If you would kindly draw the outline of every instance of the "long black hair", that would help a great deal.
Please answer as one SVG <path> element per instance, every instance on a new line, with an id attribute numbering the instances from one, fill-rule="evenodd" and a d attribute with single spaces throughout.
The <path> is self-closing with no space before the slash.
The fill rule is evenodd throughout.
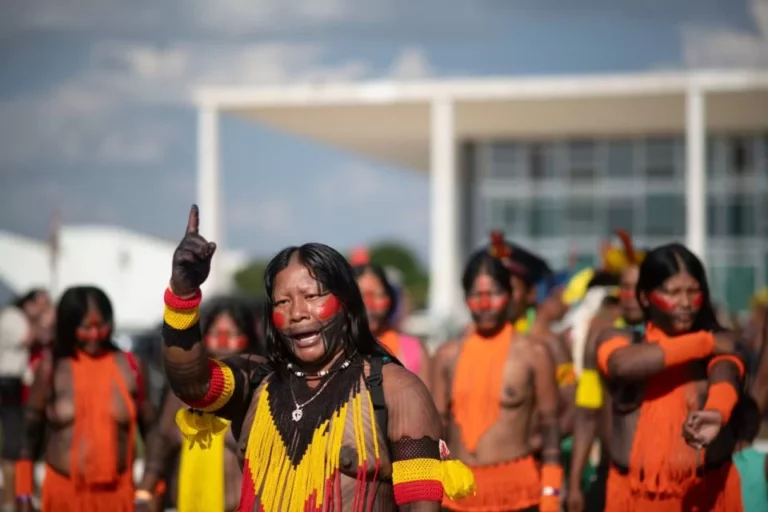
<path id="1" fill-rule="evenodd" d="M 221 297 L 214 301 L 204 315 L 201 323 L 203 335 L 207 335 L 218 317 L 225 313 L 230 317 L 237 328 L 248 340 L 245 352 L 260 355 L 265 355 L 265 348 L 262 340 L 257 331 L 257 316 L 252 306 L 244 300 L 232 297 Z"/>
<path id="2" fill-rule="evenodd" d="M 469 295 L 472 289 L 474 282 L 478 275 L 483 274 L 487 274 L 508 294 L 512 294 L 511 274 L 508 268 L 498 259 L 491 255 L 487 247 L 476 251 L 471 255 L 465 267 L 462 278 L 462 285 L 465 297 Z"/>
<path id="3" fill-rule="evenodd" d="M 636 293 L 645 318 L 649 320 L 649 307 L 640 300 L 641 294 L 648 297 L 651 292 L 661 287 L 666 280 L 684 270 L 698 281 L 703 297 L 702 305 L 695 318 L 692 330 L 722 331 L 723 327 L 718 322 L 712 302 L 706 272 L 702 263 L 690 250 L 680 243 L 672 243 L 657 247 L 649 252 L 640 266 L 638 283 Z"/>
<path id="4" fill-rule="evenodd" d="M 394 287 L 388 278 L 384 269 L 380 266 L 373 263 L 366 263 L 366 264 L 353 267 L 353 269 L 356 279 L 368 272 L 373 274 L 381 283 L 389 300 L 389 305 L 385 317 L 387 321 L 391 321 L 393 316 L 397 309 L 398 303 L 398 297 Z"/>
<path id="5" fill-rule="evenodd" d="M 350 355 L 355 351 L 364 356 L 376 354 L 387 355 L 369 328 L 365 306 L 353 270 L 345 258 L 333 248 L 319 243 L 310 243 L 299 246 L 291 246 L 280 251 L 268 264 L 264 276 L 266 296 L 264 307 L 264 322 L 267 356 L 278 371 L 285 367 L 285 363 L 294 357 L 282 341 L 272 319 L 274 286 L 277 275 L 289 265 L 293 257 L 297 257 L 298 262 L 307 267 L 310 273 L 323 287 L 337 298 L 343 307 L 346 318 L 342 328 L 343 348 L 346 354 Z"/>
<path id="6" fill-rule="evenodd" d="M 67 289 L 60 298 L 57 306 L 55 336 L 53 347 L 53 354 L 55 359 L 75 356 L 78 343 L 76 332 L 89 310 L 91 303 L 97 308 L 105 323 L 109 325 L 114 329 L 113 322 L 114 317 L 111 301 L 103 290 L 94 286 L 76 286 Z M 104 341 L 104 349 L 110 351 L 115 351 L 119 350 L 111 338 L 112 330 L 109 339 Z"/>

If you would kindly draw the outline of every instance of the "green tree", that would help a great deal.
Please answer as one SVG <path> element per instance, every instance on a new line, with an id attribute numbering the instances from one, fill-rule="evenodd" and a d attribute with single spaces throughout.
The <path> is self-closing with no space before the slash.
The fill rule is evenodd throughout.
<path id="1" fill-rule="evenodd" d="M 264 260 L 255 260 L 235 273 L 234 278 L 236 289 L 241 293 L 245 295 L 260 298 L 264 296 L 264 274 L 268 261 Z"/>
<path id="2" fill-rule="evenodd" d="M 370 258 L 372 262 L 385 267 L 395 268 L 401 273 L 404 285 L 410 292 L 417 308 L 422 308 L 426 305 L 429 283 L 427 271 L 411 249 L 398 242 L 392 241 L 386 241 L 372 245 L 369 250 Z"/>

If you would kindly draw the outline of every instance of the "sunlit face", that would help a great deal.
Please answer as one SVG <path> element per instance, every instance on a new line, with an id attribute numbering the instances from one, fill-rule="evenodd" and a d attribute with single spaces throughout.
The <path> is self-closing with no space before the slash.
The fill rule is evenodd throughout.
<path id="1" fill-rule="evenodd" d="M 299 362 L 308 365 L 322 365 L 332 360 L 342 349 L 341 327 L 345 321 L 343 308 L 338 298 L 324 288 L 312 275 L 307 267 L 292 258 L 291 263 L 276 275 L 272 299 L 273 305 L 272 322 L 280 334 L 283 341 Z"/>
<path id="2" fill-rule="evenodd" d="M 659 287 L 646 296 L 641 297 L 643 303 L 649 310 L 650 320 L 656 325 L 669 334 L 680 334 L 688 332 L 692 329 L 696 317 L 703 304 L 704 296 L 699 282 L 686 271 L 682 271 L 668 279 Z"/>
<path id="3" fill-rule="evenodd" d="M 224 357 L 244 351 L 247 347 L 248 343 L 248 339 L 246 335 L 240 331 L 230 315 L 226 313 L 221 313 L 213 321 L 204 340 L 207 348 L 215 357 Z"/>
<path id="4" fill-rule="evenodd" d="M 466 298 L 466 302 L 474 322 L 476 331 L 481 334 L 489 334 L 501 329 L 507 320 L 510 294 L 506 291 L 488 274 L 482 273 L 476 277 Z"/>
<path id="5" fill-rule="evenodd" d="M 373 333 L 379 334 L 387 328 L 387 314 L 391 305 L 391 300 L 387 293 L 385 286 L 377 276 L 372 272 L 369 271 L 362 274 L 357 280 L 366 308 L 369 325 Z"/>
<path id="6" fill-rule="evenodd" d="M 93 301 L 89 301 L 89 307 L 87 312 L 77 329 L 75 334 L 80 349 L 87 354 L 93 356 L 97 355 L 103 351 L 105 343 L 110 339 L 112 332 L 112 325 L 105 321 L 101 312 Z"/>
<path id="7" fill-rule="evenodd" d="M 643 322 L 643 313 L 637 298 L 636 291 L 639 275 L 639 266 L 632 265 L 623 271 L 620 278 L 620 287 L 619 296 L 622 318 L 630 325 L 635 325 Z"/>

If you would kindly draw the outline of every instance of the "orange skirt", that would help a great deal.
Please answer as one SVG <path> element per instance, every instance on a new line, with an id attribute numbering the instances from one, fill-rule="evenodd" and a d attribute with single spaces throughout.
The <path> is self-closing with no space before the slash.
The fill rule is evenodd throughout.
<path id="1" fill-rule="evenodd" d="M 479 466 L 471 467 L 477 487 L 477 494 L 464 499 L 455 501 L 444 497 L 443 508 L 459 512 L 508 512 L 525 509 L 539 504 L 541 493 L 540 471 L 538 465 L 532 455 L 522 458 L 490 466 Z"/>
<path id="2" fill-rule="evenodd" d="M 128 470 L 123 473 L 116 484 L 108 486 L 76 488 L 75 484 L 67 477 L 46 465 L 42 493 L 42 510 L 46 512 L 134 512 L 134 488 L 132 471 Z"/>
<path id="3" fill-rule="evenodd" d="M 649 510 L 656 512 L 743 512 L 740 478 L 736 466 L 729 462 L 717 469 L 709 471 L 701 477 L 686 491 L 679 496 L 666 496 L 646 494 L 632 491 L 628 477 L 612 465 L 607 484 L 605 512 L 643 512 Z"/>

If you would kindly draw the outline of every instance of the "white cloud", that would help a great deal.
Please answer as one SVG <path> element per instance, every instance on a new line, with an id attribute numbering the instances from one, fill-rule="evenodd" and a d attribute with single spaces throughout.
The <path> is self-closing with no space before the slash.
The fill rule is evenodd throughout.
<path id="1" fill-rule="evenodd" d="M 689 25 L 684 26 L 682 30 L 683 60 L 686 67 L 693 68 L 727 68 L 731 67 L 754 68 L 768 67 L 768 0 L 751 0 L 750 5 L 751 16 L 758 31 L 746 31 L 725 27 L 720 27 Z"/>
<path id="2" fill-rule="evenodd" d="M 422 79 L 433 75 L 434 71 L 430 63 L 425 49 L 421 47 L 408 47 L 401 51 L 393 63 L 389 74 L 395 78 L 409 80 Z"/>

